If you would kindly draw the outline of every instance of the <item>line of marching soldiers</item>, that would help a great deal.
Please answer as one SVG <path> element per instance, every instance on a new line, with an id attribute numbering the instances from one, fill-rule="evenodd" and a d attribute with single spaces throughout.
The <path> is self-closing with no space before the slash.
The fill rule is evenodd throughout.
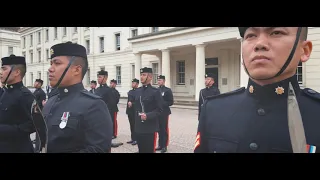
<path id="1" fill-rule="evenodd" d="M 3 85 L 0 90 L 0 153 L 31 153 L 35 152 L 50 153 L 104 153 L 111 152 L 111 147 L 117 147 L 123 143 L 112 143 L 112 139 L 117 138 L 117 117 L 120 94 L 115 88 L 117 81 L 111 80 L 110 87 L 106 85 L 108 75 L 107 71 L 98 71 L 98 82 L 100 86 L 89 91 L 84 88 L 82 81 L 88 69 L 88 65 L 86 49 L 81 45 L 70 42 L 53 45 L 50 50 L 50 58 L 49 79 L 52 89 L 46 101 L 46 95 L 42 88 L 43 80 L 37 79 L 33 85 L 36 89 L 33 93 L 23 85 L 22 81 L 27 71 L 25 57 L 12 55 L 2 58 L 2 62 L 0 78 Z M 171 112 L 169 106 L 173 105 L 173 96 L 170 88 L 165 87 L 165 76 L 158 76 L 159 89 L 151 85 L 153 76 L 152 69 L 144 67 L 140 72 L 140 81 L 142 86 L 138 88 L 139 80 L 132 79 L 132 89 L 128 93 L 127 115 L 130 123 L 131 139 L 128 143 L 134 145 L 138 145 L 139 153 L 154 153 L 156 149 L 166 153 L 169 139 L 168 119 Z M 29 135 L 36 132 L 36 151 L 34 148 Z M 155 147 L 158 132 L 159 134 L 159 147 Z"/>

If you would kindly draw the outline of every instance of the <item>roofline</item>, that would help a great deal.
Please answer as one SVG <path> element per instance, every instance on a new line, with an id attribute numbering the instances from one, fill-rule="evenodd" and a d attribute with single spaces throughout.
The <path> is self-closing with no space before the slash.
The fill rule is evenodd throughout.
<path id="1" fill-rule="evenodd" d="M 198 28 L 196 27 L 174 27 L 176 28 L 172 28 L 164 30 L 163 30 L 156 32 L 149 33 L 140 35 L 130 38 L 128 38 L 128 41 L 140 39 L 144 38 L 158 35 L 165 34 L 178 31 L 194 28 Z"/>

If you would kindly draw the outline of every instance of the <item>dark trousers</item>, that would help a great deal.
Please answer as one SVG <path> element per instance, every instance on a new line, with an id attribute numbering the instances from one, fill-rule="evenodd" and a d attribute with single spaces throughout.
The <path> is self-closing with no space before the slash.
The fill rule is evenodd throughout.
<path id="1" fill-rule="evenodd" d="M 159 118 L 159 146 L 162 148 L 166 148 L 168 146 L 169 142 L 169 115 L 161 115 Z"/>
<path id="2" fill-rule="evenodd" d="M 118 129 L 117 116 L 117 112 L 110 112 L 111 118 L 112 118 L 113 126 L 113 136 L 116 137 L 117 137 L 118 133 Z"/>
<path id="3" fill-rule="evenodd" d="M 156 145 L 157 133 L 136 133 L 136 136 L 138 144 L 139 153 L 155 153 L 155 152 Z"/>
<path id="4" fill-rule="evenodd" d="M 135 132 L 134 125 L 135 127 L 135 117 L 133 112 L 132 114 L 128 114 L 128 118 L 130 126 L 131 135 L 131 139 L 132 141 L 136 141 Z"/>

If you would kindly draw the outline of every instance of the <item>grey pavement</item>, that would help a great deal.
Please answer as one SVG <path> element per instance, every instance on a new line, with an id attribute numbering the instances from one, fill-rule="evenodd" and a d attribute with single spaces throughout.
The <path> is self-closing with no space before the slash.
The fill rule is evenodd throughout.
<path id="1" fill-rule="evenodd" d="M 192 153 L 194 147 L 197 128 L 198 122 L 197 117 L 197 110 L 187 109 L 172 108 L 172 113 L 170 116 L 169 123 L 170 135 L 169 140 L 170 138 L 168 149 L 168 153 Z M 130 140 L 130 129 L 128 120 L 127 116 L 125 112 L 125 104 L 119 104 L 118 123 L 118 137 L 112 142 L 121 142 L 125 144 L 117 148 L 112 148 L 112 153 L 133 153 L 138 151 L 138 147 L 125 143 Z"/>

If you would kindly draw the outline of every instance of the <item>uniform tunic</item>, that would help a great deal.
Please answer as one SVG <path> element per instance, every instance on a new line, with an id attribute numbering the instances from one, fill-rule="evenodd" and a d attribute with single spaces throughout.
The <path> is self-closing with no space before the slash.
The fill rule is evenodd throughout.
<path id="1" fill-rule="evenodd" d="M 145 85 L 137 89 L 135 93 L 135 101 L 134 101 L 136 113 L 135 116 L 135 130 L 137 137 L 139 152 L 142 153 L 151 153 L 155 151 L 156 137 L 156 133 L 159 129 L 159 116 L 161 115 L 163 102 L 159 89 L 154 87 L 150 85 Z M 139 112 L 144 112 L 148 118 L 142 122 L 140 115 L 139 117 Z"/>
<path id="2" fill-rule="evenodd" d="M 32 143 L 30 138 L 30 134 L 34 133 L 35 130 L 32 119 L 31 110 L 32 104 L 34 100 L 34 97 L 31 91 L 24 86 L 22 82 L 18 82 L 18 83 L 10 85 L 0 91 L 1 102 L 0 103 L 0 153 L 33 153 L 34 151 Z"/>
<path id="3" fill-rule="evenodd" d="M 127 114 L 130 126 L 131 135 L 131 139 L 132 141 L 136 141 L 135 132 L 135 128 L 134 130 L 135 124 L 135 104 L 134 99 L 135 101 L 135 95 L 136 89 L 135 88 L 131 89 L 128 93 L 128 98 L 126 110 L 126 114 Z M 130 107 L 128 106 L 128 102 L 131 102 L 132 106 Z"/>
<path id="4" fill-rule="evenodd" d="M 159 118 L 159 148 L 165 148 L 168 146 L 169 142 L 169 116 L 171 113 L 170 105 L 171 106 L 172 106 L 174 101 L 173 96 L 172 90 L 169 88 L 165 86 L 160 86 L 159 88 L 161 95 L 163 99 L 163 103 L 162 106 L 163 110 Z"/>
<path id="5" fill-rule="evenodd" d="M 103 153 L 110 152 L 112 137 L 112 124 L 111 117 L 107 109 L 106 104 L 102 101 L 100 97 L 93 94 L 85 90 L 82 83 L 80 83 L 64 88 L 58 88 L 55 95 L 50 98 L 44 107 L 43 112 L 45 118 L 47 122 L 48 130 L 48 153 L 73 153 L 77 152 L 82 153 Z M 64 115 L 67 115 L 67 124 L 65 128 L 58 127 L 62 120 L 61 120 Z"/>
<path id="6" fill-rule="evenodd" d="M 218 88 L 214 86 L 210 86 L 212 87 L 207 87 L 203 89 L 201 89 L 199 93 L 198 110 L 198 120 L 200 117 L 201 111 L 201 107 L 206 99 L 206 98 L 212 96 L 221 94 L 220 93 L 220 92 Z"/>
<path id="7" fill-rule="evenodd" d="M 209 152 L 221 153 L 293 153 L 289 133 L 288 123 L 287 106 L 289 80 L 294 88 L 299 106 L 304 126 L 306 136 L 306 140 L 308 145 L 320 146 L 320 131 L 319 133 L 320 121 L 316 118 L 319 116 L 320 102 L 320 94 L 308 88 L 301 91 L 295 75 L 283 81 L 265 86 L 260 86 L 251 80 L 249 80 L 247 89 L 241 88 L 235 91 L 208 98 L 203 107 L 201 117 L 199 122 L 197 138 L 195 148 L 195 152 L 211 153 Z"/>
<path id="8" fill-rule="evenodd" d="M 42 101 L 45 100 L 46 100 L 46 94 L 43 90 L 42 88 L 37 88 L 33 93 L 34 97 L 35 96 L 37 103 L 41 110 L 42 109 L 43 109 Z"/>

